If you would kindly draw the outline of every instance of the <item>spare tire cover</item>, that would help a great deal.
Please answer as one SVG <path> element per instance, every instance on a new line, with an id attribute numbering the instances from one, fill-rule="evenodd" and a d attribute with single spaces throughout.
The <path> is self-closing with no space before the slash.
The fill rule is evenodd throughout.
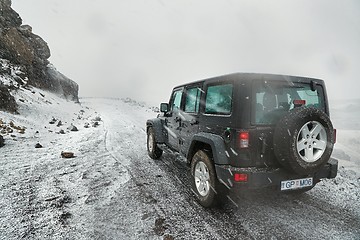
<path id="1" fill-rule="evenodd" d="M 330 158 L 334 144 L 334 130 L 328 115 L 324 112 L 316 108 L 310 107 L 300 107 L 292 110 L 277 123 L 274 134 L 274 153 L 281 165 L 301 175 L 312 174 L 321 168 Z"/>

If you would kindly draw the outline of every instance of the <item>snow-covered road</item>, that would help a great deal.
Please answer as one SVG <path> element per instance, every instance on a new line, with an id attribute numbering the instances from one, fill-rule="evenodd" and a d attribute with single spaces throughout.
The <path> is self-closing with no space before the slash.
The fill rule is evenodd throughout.
<path id="1" fill-rule="evenodd" d="M 114 99 L 100 99 L 86 98 L 81 100 L 81 105 L 70 109 L 62 107 L 71 103 L 62 103 L 54 109 L 55 103 L 48 107 L 41 105 L 36 113 L 37 117 L 28 117 L 5 115 L 0 117 L 7 122 L 11 120 L 18 124 L 27 125 L 27 132 L 24 136 L 6 137 L 6 146 L 0 149 L 0 239 L 184 239 L 360 239 L 360 175 L 346 166 L 339 169 L 339 174 L 336 179 L 323 181 L 311 191 L 300 196 L 287 195 L 275 193 L 263 193 L 243 194 L 231 197 L 236 203 L 229 202 L 219 209 L 204 209 L 195 200 L 189 186 L 188 168 L 181 157 L 173 153 L 165 153 L 160 160 L 154 161 L 147 156 L 146 143 L 145 122 L 147 118 L 157 117 L 155 113 L 147 107 L 133 101 Z M 59 129 L 46 121 L 52 117 L 61 118 L 64 123 L 77 125 L 80 131 L 55 134 Z M 73 151 L 77 157 L 68 159 L 60 158 L 61 151 Z M 97 116 L 100 126 L 87 128 L 82 126 L 87 122 L 94 122 Z M 20 110 L 25 114 L 29 112 L 24 104 Z M 38 141 L 44 148 L 33 148 Z M 351 156 L 356 155 L 356 150 L 352 150 Z M 338 155 L 345 151 L 340 148 Z M 355 162 L 354 169 L 358 168 Z"/>

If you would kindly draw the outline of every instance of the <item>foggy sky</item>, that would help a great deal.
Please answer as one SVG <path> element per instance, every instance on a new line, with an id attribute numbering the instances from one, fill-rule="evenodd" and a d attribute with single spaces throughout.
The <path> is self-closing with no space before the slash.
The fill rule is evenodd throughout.
<path id="1" fill-rule="evenodd" d="M 157 104 L 168 100 L 172 87 L 182 83 L 235 72 L 254 72 L 296 75 L 320 78 L 326 81 L 329 98 L 359 98 L 360 84 L 360 0 L 283 0 L 279 1 L 209 0 L 12 0 L 14 10 L 18 12 L 23 20 L 23 24 L 31 24 L 34 33 L 40 35 L 49 45 L 52 55 L 50 59 L 57 69 L 80 85 L 80 96 L 102 96 L 123 97 L 127 96 Z"/>

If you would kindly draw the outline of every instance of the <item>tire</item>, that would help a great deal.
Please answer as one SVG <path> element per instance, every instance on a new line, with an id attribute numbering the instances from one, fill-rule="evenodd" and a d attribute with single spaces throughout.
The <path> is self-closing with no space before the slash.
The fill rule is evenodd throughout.
<path id="1" fill-rule="evenodd" d="M 204 207 L 212 207 L 216 206 L 219 202 L 219 197 L 218 199 L 217 193 L 219 189 L 219 184 L 216 175 L 215 169 L 210 157 L 209 154 L 202 150 L 198 150 L 194 155 L 192 159 L 191 166 L 191 179 L 193 192 L 194 192 L 199 203 Z"/>
<path id="2" fill-rule="evenodd" d="M 281 165 L 298 174 L 303 175 L 313 174 L 321 168 L 330 158 L 334 144 L 334 130 L 331 122 L 327 114 L 317 108 L 309 107 L 301 107 L 292 110 L 280 120 L 276 126 L 274 136 L 274 153 Z"/>
<path id="3" fill-rule="evenodd" d="M 154 129 L 151 127 L 150 126 L 147 132 L 147 147 L 148 155 L 153 159 L 158 159 L 162 156 L 163 150 L 162 150 L 157 146 L 155 134 Z"/>

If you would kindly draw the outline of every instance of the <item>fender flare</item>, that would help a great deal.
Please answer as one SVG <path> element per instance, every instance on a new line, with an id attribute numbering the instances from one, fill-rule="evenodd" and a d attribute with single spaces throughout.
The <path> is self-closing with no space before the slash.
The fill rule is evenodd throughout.
<path id="1" fill-rule="evenodd" d="M 200 132 L 200 133 L 194 135 L 191 141 L 191 144 L 188 150 L 188 161 L 191 162 L 192 153 L 197 143 L 204 143 L 210 146 L 212 152 L 214 164 L 225 165 L 225 164 L 229 164 L 229 160 L 227 156 L 226 151 L 225 144 L 223 138 L 218 135 L 213 134 L 204 132 Z"/>
<path id="2" fill-rule="evenodd" d="M 163 124 L 164 124 L 162 119 L 156 118 L 152 119 L 147 120 L 146 125 L 146 131 L 148 131 L 149 127 L 152 127 L 154 129 L 156 142 L 159 143 L 166 143 L 167 141 L 167 131 L 164 129 Z"/>

